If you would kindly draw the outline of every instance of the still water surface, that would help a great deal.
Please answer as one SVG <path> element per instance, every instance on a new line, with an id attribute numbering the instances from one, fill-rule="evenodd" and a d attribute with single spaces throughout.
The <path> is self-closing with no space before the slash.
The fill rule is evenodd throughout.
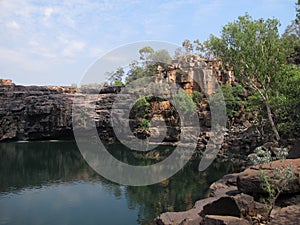
<path id="1" fill-rule="evenodd" d="M 111 182 L 98 175 L 85 162 L 76 146 L 75 141 L 42 141 L 40 142 L 6 143 L 0 143 L 0 224 L 19 225 L 50 225 L 54 224 L 65 225 L 95 224 L 112 225 L 136 225 L 153 224 L 153 219 L 162 212 L 186 210 L 191 208 L 195 201 L 207 196 L 209 185 L 227 173 L 235 171 L 234 165 L 215 161 L 205 172 L 199 173 L 197 169 L 199 161 L 189 163 L 173 177 L 159 184 L 141 187 L 135 187 L 119 185 Z M 112 149 L 118 155 L 132 160 L 132 154 L 116 144 Z"/>

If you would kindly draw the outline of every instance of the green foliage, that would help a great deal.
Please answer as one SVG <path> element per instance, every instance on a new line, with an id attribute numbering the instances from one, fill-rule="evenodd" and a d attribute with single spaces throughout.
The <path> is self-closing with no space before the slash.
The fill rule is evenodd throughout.
<path id="1" fill-rule="evenodd" d="M 296 3 L 296 12 L 297 12 L 295 21 L 296 21 L 297 24 L 300 24 L 300 0 L 298 0 Z"/>
<path id="2" fill-rule="evenodd" d="M 143 47 L 143 48 L 139 50 L 140 58 L 142 60 L 148 61 L 151 56 L 154 52 L 153 48 L 149 46 L 147 46 Z"/>
<path id="3" fill-rule="evenodd" d="M 293 132 L 295 130 L 300 129 L 300 70 L 298 66 L 292 65 L 286 65 L 281 68 L 280 75 L 281 75 L 280 80 L 280 85 L 278 85 L 276 89 L 272 90 L 272 94 L 270 98 L 271 104 L 272 109 L 275 114 L 275 119 L 278 125 L 278 128 L 281 133 Z"/>
<path id="4" fill-rule="evenodd" d="M 145 119 L 142 119 L 139 125 L 139 129 L 140 128 L 146 131 L 147 130 L 151 127 L 151 124 L 149 120 L 144 118 Z"/>
<path id="5" fill-rule="evenodd" d="M 193 101 L 198 102 L 196 103 L 200 103 L 203 99 L 204 96 L 201 92 L 197 91 L 193 91 L 192 97 Z"/>
<path id="6" fill-rule="evenodd" d="M 288 25 L 283 35 L 283 36 L 286 41 L 288 46 L 292 46 L 294 51 L 292 52 L 288 58 L 288 62 L 291 63 L 299 65 L 300 63 L 300 2 L 299 0 L 296 4 L 296 12 L 297 12 L 295 20 L 292 21 L 291 24 Z"/>
<path id="7" fill-rule="evenodd" d="M 254 20 L 247 14 L 244 16 L 239 17 L 237 21 L 230 23 L 223 27 L 222 34 L 220 38 L 211 35 L 210 40 L 206 44 L 213 52 L 217 56 L 221 57 L 224 63 L 227 63 L 234 66 L 235 75 L 240 78 L 240 81 L 252 85 L 257 82 L 267 90 L 273 82 L 276 82 L 276 78 L 277 72 L 283 64 L 285 64 L 288 49 L 283 48 L 278 31 L 279 21 L 275 19 L 267 19 L 266 21 L 262 19 Z"/>
<path id="8" fill-rule="evenodd" d="M 242 98 L 243 94 L 244 96 L 245 90 L 241 85 L 233 86 L 225 85 L 223 85 L 221 86 L 226 106 L 227 115 L 230 117 L 234 116 L 234 114 L 238 112 L 241 107 L 246 105 L 246 100 L 245 102 Z"/>
<path id="9" fill-rule="evenodd" d="M 133 61 L 130 65 L 130 68 L 128 72 L 127 73 L 126 82 L 127 84 L 133 81 L 141 78 L 150 77 L 154 76 L 157 71 L 157 68 L 158 64 L 151 64 L 148 62 L 147 64 L 143 65 L 139 64 L 137 61 Z"/>
<path id="10" fill-rule="evenodd" d="M 107 74 L 109 82 L 110 80 L 110 85 L 115 85 L 116 81 L 121 81 L 123 77 L 125 74 L 125 72 L 123 68 L 121 67 L 119 67 L 116 71 L 112 72 L 108 72 Z"/>
<path id="11" fill-rule="evenodd" d="M 266 207 L 268 218 L 266 219 L 270 220 L 271 214 L 272 211 L 275 205 L 277 199 L 282 192 L 286 189 L 289 182 L 294 177 L 294 173 L 292 171 L 291 165 L 287 165 L 289 166 L 286 168 L 280 167 L 276 167 L 274 170 L 273 174 L 270 176 L 266 174 L 263 170 L 260 170 L 260 179 L 262 183 L 262 187 L 266 192 L 268 196 L 267 198 L 263 199 L 263 202 L 268 206 Z"/>
<path id="12" fill-rule="evenodd" d="M 137 61 L 133 61 L 129 66 L 130 68 L 128 72 L 127 71 L 126 83 L 129 83 L 140 78 L 145 77 L 144 69 L 143 66 L 140 65 Z"/>
<path id="13" fill-rule="evenodd" d="M 279 141 L 280 137 L 275 124 L 272 115 L 269 98 L 271 89 L 275 88 L 278 84 L 279 71 L 284 64 L 285 66 L 287 56 L 290 55 L 293 50 L 291 46 L 287 46 L 284 41 L 280 38 L 278 30 L 279 21 L 275 19 L 262 19 L 254 20 L 247 13 L 245 16 L 241 16 L 236 21 L 229 23 L 223 27 L 221 37 L 218 37 L 211 35 L 209 40 L 205 42 L 205 47 L 211 51 L 214 56 L 220 57 L 225 64 L 233 65 L 235 75 L 242 84 L 246 86 L 250 86 L 253 90 L 259 94 L 267 113 L 267 119 L 269 120 L 275 138 Z"/>
<path id="14" fill-rule="evenodd" d="M 171 64 L 172 60 L 171 56 L 170 56 L 168 51 L 164 49 L 156 51 L 150 56 L 152 57 L 150 57 L 152 61 L 159 63 L 166 64 Z"/>
<path id="15" fill-rule="evenodd" d="M 178 109 L 179 109 L 185 114 L 187 114 L 195 112 L 196 108 L 197 107 L 195 102 L 193 100 L 191 96 L 184 92 L 185 91 L 180 90 L 179 92 L 172 96 L 175 104 L 175 108 Z"/>
<path id="16" fill-rule="evenodd" d="M 148 114 L 150 110 L 150 108 L 149 97 L 143 96 L 142 96 L 134 103 L 133 107 L 132 107 L 136 117 L 141 118 L 145 118 Z"/>
<path id="17" fill-rule="evenodd" d="M 110 103 L 108 99 L 103 99 L 102 103 L 105 104 L 105 105 Z"/>
<path id="18" fill-rule="evenodd" d="M 113 85 L 118 86 L 122 86 L 125 84 L 120 80 L 115 80 Z"/>

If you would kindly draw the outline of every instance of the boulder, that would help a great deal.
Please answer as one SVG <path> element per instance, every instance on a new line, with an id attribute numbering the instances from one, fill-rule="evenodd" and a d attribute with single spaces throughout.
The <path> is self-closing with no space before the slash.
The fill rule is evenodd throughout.
<path id="1" fill-rule="evenodd" d="M 215 201 L 204 206 L 203 209 L 202 213 L 205 215 L 221 215 L 226 216 L 241 217 L 252 216 L 256 216 L 255 207 L 255 203 L 253 197 L 245 194 L 239 194 L 235 196 L 226 196 L 222 197 Z"/>
<path id="2" fill-rule="evenodd" d="M 300 192 L 300 179 L 299 181 L 300 173 L 300 159 L 288 159 L 284 160 L 280 160 L 265 164 L 260 167 L 270 177 L 274 174 L 276 166 L 277 167 L 287 168 L 290 164 L 292 166 L 292 170 L 295 176 L 288 183 L 286 189 L 282 192 L 285 194 L 292 194 Z M 259 166 L 254 166 L 245 170 L 238 175 L 237 182 L 238 189 L 242 192 L 248 194 L 254 195 L 261 194 L 265 194 L 265 190 L 261 187 L 261 183 L 259 173 Z"/>
<path id="3" fill-rule="evenodd" d="M 291 159 L 300 158 L 300 140 L 295 140 L 295 141 L 288 154 L 287 158 Z"/>
<path id="4" fill-rule="evenodd" d="M 233 217 L 231 216 L 221 216 L 213 215 L 209 215 L 205 217 L 200 224 L 201 225 L 250 225 L 250 222 L 242 218 Z"/>
<path id="5" fill-rule="evenodd" d="M 192 209 L 186 211 L 178 212 L 167 212 L 160 215 L 155 219 L 157 225 L 191 225 L 195 223 L 195 221 L 198 225 L 202 219 L 200 215 L 205 205 L 210 203 L 216 200 L 217 198 L 212 197 L 197 201 Z"/>
<path id="6" fill-rule="evenodd" d="M 230 196 L 235 195 L 240 193 L 237 188 L 237 184 L 236 182 L 238 175 L 238 173 L 234 173 L 236 174 L 230 174 L 226 175 L 222 178 L 215 182 L 210 186 L 210 192 L 211 190 L 210 196 L 215 197 L 220 197 L 228 195 Z"/>
<path id="7" fill-rule="evenodd" d="M 296 205 L 293 205 L 282 208 L 274 215 L 272 216 L 275 218 L 272 218 L 269 224 L 274 225 L 299 225 L 300 223 L 300 204 Z"/>

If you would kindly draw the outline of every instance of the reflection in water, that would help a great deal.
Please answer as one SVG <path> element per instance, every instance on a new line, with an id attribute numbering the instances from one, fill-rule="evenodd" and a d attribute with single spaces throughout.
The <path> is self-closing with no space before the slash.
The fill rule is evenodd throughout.
<path id="1" fill-rule="evenodd" d="M 94 172 L 85 162 L 76 146 L 75 142 L 69 141 L 63 141 L 55 142 L 46 141 L 42 142 L 12 143 L 0 143 L 0 224 L 115 224 L 151 224 L 154 217 L 163 212 L 185 210 L 191 208 L 195 201 L 206 196 L 210 184 L 225 174 L 236 170 L 232 165 L 223 163 L 213 163 L 205 173 L 199 173 L 197 169 L 199 161 L 190 163 L 182 170 L 173 177 L 159 184 L 148 186 L 138 187 L 122 186 L 108 181 Z M 115 156 L 132 163 L 133 154 L 117 145 L 110 148 L 110 152 L 115 150 Z"/>

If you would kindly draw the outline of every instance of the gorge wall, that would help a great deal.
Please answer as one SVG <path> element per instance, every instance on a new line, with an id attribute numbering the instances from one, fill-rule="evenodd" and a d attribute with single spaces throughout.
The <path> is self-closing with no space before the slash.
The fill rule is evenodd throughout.
<path id="1" fill-rule="evenodd" d="M 13 84 L 11 80 L 0 80 L 0 141 L 55 139 L 64 139 L 73 137 L 72 126 L 72 101 L 78 89 L 72 87 L 42 86 L 22 86 Z M 158 68 L 156 74 L 153 78 L 157 84 L 164 78 L 171 82 L 179 84 L 186 92 L 190 94 L 194 91 L 203 92 L 207 94 L 212 94 L 215 89 L 216 78 L 221 83 L 226 83 L 230 85 L 234 84 L 234 77 L 232 71 L 229 67 L 222 68 L 220 62 L 216 60 L 206 61 L 199 56 L 191 55 L 186 56 L 173 61 L 172 65 L 167 68 Z M 84 125 L 84 117 L 88 115 L 90 111 L 96 111 L 94 118 L 98 132 L 101 139 L 107 142 L 117 141 L 110 120 L 110 111 L 115 98 L 121 90 L 120 86 L 118 87 L 103 87 L 100 92 L 96 89 L 91 91 L 83 101 L 85 109 L 82 113 L 82 125 Z M 225 132 L 225 141 L 222 145 L 222 151 L 230 149 L 238 152 L 242 151 L 246 153 L 250 151 L 262 142 L 260 135 L 256 127 L 247 120 L 243 119 Z M 180 138 L 180 127 L 171 125 L 178 124 L 178 116 L 167 101 L 152 101 L 149 115 L 157 120 L 163 120 L 168 121 L 168 127 L 164 142 L 166 144 L 175 144 Z M 205 100 L 198 104 L 198 113 L 201 130 L 198 139 L 198 149 L 203 151 L 211 136 L 210 128 L 211 116 L 208 101 Z M 132 127 L 137 130 L 139 121 L 132 120 Z M 198 69 L 202 69 L 209 72 L 205 73 L 198 73 Z M 97 95 L 96 103 L 90 99 L 95 99 Z M 126 106 L 126 97 L 124 103 Z"/>
<path id="2" fill-rule="evenodd" d="M 71 112 L 72 104 L 72 97 L 76 90 L 71 87 L 41 86 L 21 86 L 2 80 L 0 84 L 0 141 L 17 140 L 33 140 L 44 139 L 67 138 L 72 136 Z"/>

